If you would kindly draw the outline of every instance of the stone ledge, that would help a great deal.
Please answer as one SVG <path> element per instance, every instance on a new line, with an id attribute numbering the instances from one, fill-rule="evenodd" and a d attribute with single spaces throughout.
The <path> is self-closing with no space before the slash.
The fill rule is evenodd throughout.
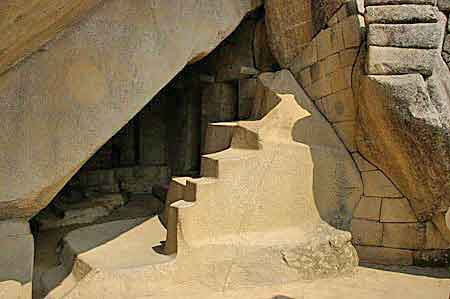
<path id="1" fill-rule="evenodd" d="M 353 243 L 358 245 L 381 246 L 382 244 L 383 230 L 383 226 L 380 222 L 358 219 L 352 219 L 352 225 L 351 229 L 353 237 Z"/>
<path id="2" fill-rule="evenodd" d="M 31 233 L 29 224 L 26 220 L 16 220 L 0 221 L 0 238 L 11 236 L 28 235 Z"/>
<path id="3" fill-rule="evenodd" d="M 365 0 L 365 6 L 385 5 L 391 5 L 410 4 L 427 5 L 431 5 L 435 6 L 436 4 L 436 0 Z"/>
<path id="4" fill-rule="evenodd" d="M 435 60 L 437 56 L 438 50 L 401 48 L 369 46 L 367 61 L 367 70 L 370 75 L 396 75 L 418 73 L 427 76 L 431 75 L 435 64 Z"/>
<path id="5" fill-rule="evenodd" d="M 404 266 L 413 264 L 413 255 L 414 251 L 410 250 L 398 249 L 381 247 L 359 246 L 355 246 L 356 249 L 361 262 L 385 265 L 404 265 Z"/>
<path id="6" fill-rule="evenodd" d="M 438 18 L 436 12 L 436 8 L 432 6 L 428 5 L 383 5 L 381 6 L 370 6 L 366 7 L 365 19 L 368 24 L 376 23 L 389 24 L 400 24 L 407 23 L 405 24 L 418 23 L 438 23 Z"/>
<path id="7" fill-rule="evenodd" d="M 373 24 L 369 26 L 368 35 L 368 45 L 375 46 L 386 46 L 408 48 L 417 48 L 436 49 L 440 46 L 441 40 L 440 27 L 436 24 Z"/>

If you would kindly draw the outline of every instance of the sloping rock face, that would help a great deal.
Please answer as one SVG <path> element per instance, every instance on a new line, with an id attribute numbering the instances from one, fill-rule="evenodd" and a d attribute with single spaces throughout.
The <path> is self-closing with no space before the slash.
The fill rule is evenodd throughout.
<path id="1" fill-rule="evenodd" d="M 442 12 L 448 13 L 446 1 L 424 0 L 387 0 L 345 1 L 335 13 L 336 0 L 311 2 L 311 7 L 322 8 L 309 14 L 299 12 L 281 5 L 292 1 L 273 1 L 271 9 L 278 13 L 266 15 L 268 25 L 290 19 L 296 20 L 296 24 L 313 23 L 313 38 L 308 42 L 287 31 L 269 35 L 275 56 L 281 64 L 288 67 L 310 96 L 318 108 L 333 126 L 352 155 L 361 175 L 364 189 L 361 199 L 353 212 L 351 231 L 361 260 L 374 263 L 401 264 L 447 263 L 450 232 L 445 226 L 444 214 L 450 205 L 449 198 L 449 135 L 450 73 L 442 58 L 448 63 L 450 59 L 450 29 L 446 17 Z"/>
<path id="2" fill-rule="evenodd" d="M 446 25 L 446 17 L 431 5 L 392 5 L 383 7 L 373 6 L 367 7 L 367 14 L 370 21 L 368 33 L 369 48 L 367 62 L 368 77 L 362 77 L 360 92 L 358 147 L 362 154 L 385 172 L 409 200 L 419 221 L 430 220 L 435 214 L 445 212 L 450 205 L 450 90 L 450 72 L 440 54 Z M 395 31 L 402 27 L 400 36 L 395 37 Z M 412 30 L 416 34 L 407 34 Z"/>
<path id="3" fill-rule="evenodd" d="M 78 21 L 88 14 L 88 12 L 100 4 L 104 0 L 77 0 L 73 1 L 63 0 L 14 0 L 16 1 L 7 0 L 0 3 L 0 34 L 2 37 L 2 43 L 0 47 L 0 74 L 4 72 L 11 67 L 38 49 L 53 38 L 66 27 Z"/>
<path id="4" fill-rule="evenodd" d="M 246 0 L 194 1 L 153 1 L 141 0 L 135 1 L 114 0 L 106 1 L 97 8 L 80 24 L 66 30 L 65 34 L 48 44 L 44 50 L 36 53 L 17 67 L 10 70 L 0 77 L 0 126 L 3 130 L 0 139 L 0 219 L 30 217 L 45 206 L 86 160 L 130 119 L 172 78 L 189 62 L 204 56 L 222 41 L 254 6 L 255 1 Z"/>
<path id="5" fill-rule="evenodd" d="M 428 93 L 425 80 L 418 74 L 397 76 L 384 76 L 368 77 L 363 80 L 361 90 L 364 96 L 360 98 L 360 138 L 358 144 L 360 151 L 370 160 L 386 172 L 411 201 L 412 205 L 420 220 L 430 219 L 435 212 L 450 206 L 450 142 L 448 118 L 449 114 L 447 98 L 438 96 L 431 98 Z"/>

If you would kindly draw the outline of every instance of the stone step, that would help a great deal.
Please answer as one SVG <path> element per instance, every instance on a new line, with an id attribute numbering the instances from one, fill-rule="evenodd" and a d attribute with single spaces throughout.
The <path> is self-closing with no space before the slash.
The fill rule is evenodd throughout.
<path id="1" fill-rule="evenodd" d="M 370 6 L 366 7 L 365 21 L 369 24 L 375 23 L 390 24 L 398 24 L 421 23 L 438 23 L 438 18 L 437 11 L 435 7 L 428 5 L 392 5 Z"/>
<path id="2" fill-rule="evenodd" d="M 232 122 L 210 123 L 207 128 L 205 140 L 205 146 L 202 154 L 209 154 L 219 152 L 227 149 L 231 147 L 235 148 L 254 149 L 259 149 L 257 131 L 258 127 L 257 123 L 252 121 L 241 121 L 237 122 Z"/>
<path id="3" fill-rule="evenodd" d="M 69 293 L 92 269 L 100 270 L 117 270 L 165 263 L 170 262 L 173 258 L 156 252 L 153 248 L 157 247 L 164 238 L 166 233 L 157 218 L 147 219 L 139 219 L 116 221 L 81 228 L 70 232 L 63 239 L 63 249 L 60 258 L 62 264 L 48 271 L 43 277 L 43 282 L 52 298 L 59 298 Z"/>
<path id="4" fill-rule="evenodd" d="M 436 49 L 440 46 L 441 40 L 441 30 L 439 24 L 370 24 L 368 32 L 368 44 L 371 46 L 386 46 L 408 48 L 415 48 Z"/>
<path id="5" fill-rule="evenodd" d="M 393 5 L 408 4 L 427 5 L 431 5 L 435 6 L 436 4 L 436 0 L 365 0 L 365 6 L 384 5 Z"/>

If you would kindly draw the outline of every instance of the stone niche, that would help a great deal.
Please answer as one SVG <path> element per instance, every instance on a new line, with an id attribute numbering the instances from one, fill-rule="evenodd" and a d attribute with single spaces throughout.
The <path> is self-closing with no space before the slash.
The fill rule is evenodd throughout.
<path id="1" fill-rule="evenodd" d="M 156 213 L 165 197 L 169 180 L 174 176 L 199 176 L 200 156 L 204 151 L 204 137 L 208 123 L 241 120 L 249 118 L 256 86 L 255 76 L 262 71 L 269 71 L 279 69 L 267 45 L 263 9 L 254 12 L 244 19 L 234 32 L 206 57 L 186 67 L 159 92 L 145 107 L 97 151 L 70 180 L 49 206 L 39 213 L 34 219 L 40 229 L 95 222 L 98 218 L 103 218 L 124 205 L 135 197 L 147 197 L 152 201 L 151 210 Z"/>
<path id="2" fill-rule="evenodd" d="M 231 35 L 207 56 L 187 66 L 180 72 L 138 113 L 97 151 L 70 180 L 47 207 L 30 220 L 36 241 L 36 255 L 34 268 L 33 289 L 36 298 L 40 298 L 57 285 L 49 267 L 57 265 L 57 243 L 69 232 L 82 227 L 119 220 L 137 220 L 152 217 L 161 212 L 165 200 L 169 182 L 172 177 L 199 177 L 201 154 L 206 151 L 205 136 L 207 123 L 244 120 L 249 118 L 256 90 L 256 76 L 262 72 L 278 70 L 279 68 L 268 47 L 264 19 L 264 9 L 259 9 L 246 17 Z M 50 260 L 46 252 L 52 252 Z"/>

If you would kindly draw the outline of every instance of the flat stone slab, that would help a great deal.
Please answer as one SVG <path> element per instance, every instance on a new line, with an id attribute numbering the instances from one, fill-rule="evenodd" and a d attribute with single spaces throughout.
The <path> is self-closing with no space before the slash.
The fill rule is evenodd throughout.
<path id="1" fill-rule="evenodd" d="M 436 23 L 438 20 L 435 7 L 428 5 L 383 5 L 381 6 L 370 6 L 366 8 L 366 13 L 365 18 L 367 23 L 385 23 L 389 24 L 406 23 Z"/>
<path id="2" fill-rule="evenodd" d="M 436 5 L 436 0 L 365 0 L 365 6 L 380 5 L 391 5 L 408 4 L 412 4 L 431 5 Z M 445 1 L 447 0 L 443 0 L 441 1 Z"/>
<path id="3" fill-rule="evenodd" d="M 367 68 L 369 74 L 374 75 L 395 75 L 417 73 L 428 76 L 432 74 L 434 64 L 437 54 L 437 50 L 429 49 L 419 49 L 405 48 L 387 47 L 369 46 Z"/>
<path id="4" fill-rule="evenodd" d="M 368 32 L 368 44 L 375 46 L 386 46 L 408 48 L 438 48 L 441 42 L 441 30 L 437 24 L 370 24 Z"/>
<path id="5" fill-rule="evenodd" d="M 151 247 L 160 245 L 160 241 L 165 240 L 166 232 L 156 216 L 150 220 L 138 219 L 117 221 L 95 225 L 79 229 L 71 232 L 64 237 L 65 246 L 74 256 L 92 269 L 118 269 L 157 264 L 171 261 L 172 257 L 159 254 Z"/>

